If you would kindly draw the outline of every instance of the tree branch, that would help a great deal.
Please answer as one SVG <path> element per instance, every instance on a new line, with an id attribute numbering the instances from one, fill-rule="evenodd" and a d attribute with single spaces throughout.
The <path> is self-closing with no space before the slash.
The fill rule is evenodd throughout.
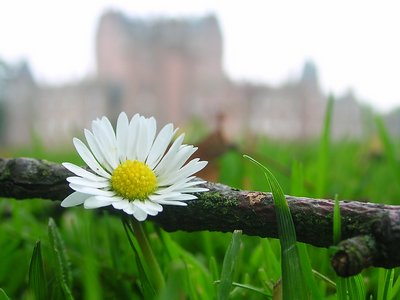
<path id="1" fill-rule="evenodd" d="M 189 201 L 187 207 L 171 206 L 164 206 L 164 211 L 151 219 L 168 231 L 184 230 L 189 232 L 204 230 L 226 232 L 232 232 L 238 228 L 248 235 L 278 238 L 278 233 L 273 201 L 271 193 L 254 192 L 239 190 L 220 184 L 208 182 L 204 186 L 208 187 L 209 192 L 197 193 L 198 199 L 193 201 Z M 340 205 L 342 220 L 342 241 L 336 246 L 337 252 L 332 259 L 332 265 L 339 276 L 349 276 L 359 273 L 365 268 L 370 266 L 390 268 L 400 266 L 400 252 L 398 248 L 400 244 L 400 207 L 394 206 L 368 203 L 341 201 Z M 41 160 L 25 158 L 0 159 L 0 196 L 19 199 L 40 198 L 52 200 L 62 200 L 72 192 L 65 179 L 72 174 L 61 165 Z M 325 200 L 290 196 L 286 196 L 292 215 L 296 230 L 298 241 L 320 247 L 332 247 L 333 207 L 335 203 L 331 200 Z M 118 215 L 121 211 L 113 210 Z"/>

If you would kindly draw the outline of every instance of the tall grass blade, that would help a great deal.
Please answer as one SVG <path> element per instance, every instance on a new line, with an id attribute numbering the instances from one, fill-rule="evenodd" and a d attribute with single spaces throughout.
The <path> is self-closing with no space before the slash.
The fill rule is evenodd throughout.
<path id="1" fill-rule="evenodd" d="M 339 276 L 336 280 L 337 300 L 348 300 L 347 291 L 346 280 L 343 278 L 339 278 Z"/>
<path id="2" fill-rule="evenodd" d="M 126 218 L 123 222 L 123 226 L 128 239 L 129 244 L 134 252 L 139 275 L 140 285 L 141 290 L 143 295 L 145 299 L 153 299 L 156 294 L 156 288 L 151 280 L 151 270 L 147 262 L 144 257 L 140 247 L 135 239 L 134 232 L 130 226 L 130 222 Z"/>
<path id="3" fill-rule="evenodd" d="M 5 291 L 1 288 L 0 289 L 0 300 L 10 300 L 10 299 L 7 295 Z"/>
<path id="4" fill-rule="evenodd" d="M 361 274 L 348 278 L 344 280 L 347 281 L 347 285 L 349 294 L 349 299 L 365 299 L 366 296 L 365 291 L 365 287 L 363 278 Z"/>
<path id="5" fill-rule="evenodd" d="M 384 299 L 392 299 L 393 297 L 392 292 L 393 294 L 392 286 L 393 288 L 394 273 L 393 269 L 389 269 L 391 270 L 386 270 L 386 275 L 384 287 Z"/>
<path id="6" fill-rule="evenodd" d="M 281 245 L 281 252 L 282 260 L 281 264 L 282 272 L 282 291 L 283 299 L 311 299 L 311 296 L 309 288 L 305 279 L 307 276 L 313 280 L 312 273 L 308 270 L 311 274 L 305 274 L 300 261 L 300 257 L 296 242 L 296 234 L 295 229 L 288 204 L 282 189 L 272 173 L 263 165 L 249 156 L 244 156 L 263 169 L 265 175 L 273 196 L 275 206 L 278 225 L 278 232 Z"/>
<path id="7" fill-rule="evenodd" d="M 378 285 L 377 300 L 384 300 L 388 299 L 388 300 L 392 299 L 395 294 L 393 290 L 393 284 L 394 274 L 393 269 L 385 270 L 387 269 L 380 269 L 379 272 L 379 277 L 378 281 L 379 281 Z"/>
<path id="8" fill-rule="evenodd" d="M 316 283 L 314 278 L 314 274 L 310 261 L 306 245 L 302 243 L 297 243 L 302 272 L 304 277 L 304 281 L 306 282 L 308 288 L 309 288 L 311 296 L 312 296 L 311 299 L 315 300 L 319 299 L 323 300 L 322 295 Z"/>
<path id="9" fill-rule="evenodd" d="M 336 277 L 337 298 L 340 300 L 365 299 L 366 296 L 364 280 L 361 274 L 352 277 L 346 278 Z M 339 200 L 338 195 L 335 195 L 335 200 L 333 220 L 333 240 L 335 245 L 340 242 L 341 238 L 341 219 L 340 204 Z"/>
<path id="10" fill-rule="evenodd" d="M 162 240 L 166 250 L 172 259 L 183 259 L 198 269 L 203 276 L 207 276 L 210 274 L 209 273 L 202 263 L 197 260 L 195 256 L 191 253 L 186 250 L 180 245 L 171 239 L 170 235 L 165 232 L 161 231 L 161 234 Z"/>
<path id="11" fill-rule="evenodd" d="M 395 281 L 394 279 L 394 282 L 392 286 L 392 299 L 395 299 L 396 296 L 399 291 L 400 287 L 400 278 L 399 274 L 397 274 L 396 279 Z"/>
<path id="12" fill-rule="evenodd" d="M 396 159 L 396 153 L 395 148 L 392 142 L 388 132 L 381 117 L 376 116 L 375 121 L 379 135 L 380 138 L 384 146 L 385 155 L 387 156 L 388 160 L 389 163 L 392 168 L 393 171 L 398 180 L 400 181 L 400 170 L 398 161 Z"/>
<path id="13" fill-rule="evenodd" d="M 214 256 L 211 256 L 209 260 L 209 267 L 212 278 L 215 282 L 218 279 L 219 275 L 218 269 L 217 262 Z"/>
<path id="14" fill-rule="evenodd" d="M 219 276 L 218 268 L 217 263 L 217 262 L 214 256 L 211 256 L 209 260 L 209 268 L 212 278 L 213 282 L 215 282 L 218 280 Z M 218 286 L 214 285 L 214 292 L 216 296 L 218 293 Z"/>
<path id="15" fill-rule="evenodd" d="M 320 141 L 320 145 L 318 159 L 318 174 L 316 178 L 316 197 L 322 197 L 326 194 L 327 179 L 329 159 L 330 134 L 331 130 L 331 123 L 333 112 L 333 107 L 334 99 L 332 95 L 330 95 L 328 101 L 324 122 L 323 130 Z"/>
<path id="16" fill-rule="evenodd" d="M 214 299 L 218 293 L 218 287 L 214 283 L 219 277 L 217 262 L 211 256 L 210 263 L 210 269 L 206 268 L 203 263 L 199 261 L 197 257 L 187 250 L 180 244 L 173 240 L 170 234 L 160 230 L 160 235 L 163 248 L 163 253 L 167 255 L 163 258 L 167 260 L 171 270 L 164 271 L 164 274 L 169 274 L 166 276 L 167 282 L 166 290 L 171 290 L 171 285 L 175 284 L 175 278 L 170 277 L 179 277 L 178 285 L 177 288 L 179 289 L 181 294 L 185 292 L 188 299 Z M 164 291 L 165 299 L 177 299 L 175 298 L 168 297 L 169 293 Z"/>
<path id="17" fill-rule="evenodd" d="M 44 270 L 43 262 L 41 250 L 41 244 L 38 240 L 35 245 L 31 259 L 29 270 L 29 278 L 28 280 L 29 286 L 34 295 L 36 300 L 45 300 L 49 299 L 47 283 Z"/>
<path id="18" fill-rule="evenodd" d="M 196 273 L 194 267 L 186 262 L 185 263 L 186 275 L 188 290 L 189 299 L 198 300 L 196 299 L 201 299 L 199 294 L 197 293 L 196 288 Z"/>
<path id="19" fill-rule="evenodd" d="M 363 278 L 359 273 L 358 275 L 348 278 L 337 278 L 337 284 L 336 282 L 337 290 L 337 296 L 339 300 L 348 300 L 359 299 L 361 300 L 366 299 L 365 288 L 363 280 Z"/>
<path id="20" fill-rule="evenodd" d="M 219 286 L 218 291 L 218 299 L 223 300 L 228 299 L 232 286 L 234 269 L 238 256 L 241 240 L 242 231 L 235 230 L 232 236 L 231 242 L 225 254 L 221 273 L 221 277 Z"/>
<path id="21" fill-rule="evenodd" d="M 83 256 L 84 261 L 82 265 L 84 275 L 83 279 L 85 300 L 94 300 L 101 299 L 103 292 L 101 288 L 100 276 L 101 276 L 99 269 L 97 257 L 93 255 L 92 247 L 88 244 L 84 250 L 83 248 L 83 253 L 82 258 Z"/>
<path id="22" fill-rule="evenodd" d="M 336 245 L 340 242 L 341 238 L 341 221 L 340 204 L 339 199 L 337 193 L 335 196 L 335 200 L 333 216 L 333 244 Z"/>
<path id="23" fill-rule="evenodd" d="M 298 243 L 297 246 L 299 251 L 300 261 L 302 265 L 302 269 L 304 274 L 304 279 L 307 283 L 310 288 L 311 296 L 312 294 L 312 299 L 322 299 L 322 295 L 316 283 L 314 278 L 315 273 L 312 269 L 306 245 L 302 243 Z M 293 161 L 292 165 L 291 182 L 291 195 L 304 195 L 304 181 L 303 168 L 301 163 L 297 161 Z"/>
<path id="24" fill-rule="evenodd" d="M 64 244 L 60 233 L 53 219 L 50 217 L 48 225 L 48 233 L 52 252 L 55 259 L 55 264 L 57 284 L 58 284 L 64 298 L 65 299 L 73 299 L 71 291 L 72 279 L 72 275 L 70 269 L 70 264 Z"/>
<path id="25" fill-rule="evenodd" d="M 303 165 L 299 162 L 295 160 L 295 161 L 292 162 L 291 177 L 291 182 L 290 180 L 291 185 L 290 192 L 291 195 L 296 195 L 301 196 L 299 195 L 304 195 L 304 178 Z"/>
<path id="26" fill-rule="evenodd" d="M 256 294 L 260 294 L 266 297 L 264 298 L 266 299 L 271 299 L 272 297 L 271 293 L 266 292 L 263 288 L 256 287 L 249 284 L 245 284 L 234 282 L 232 282 L 232 286 L 236 288 L 241 288 L 239 289 L 247 290 Z M 220 284 L 220 280 L 216 280 L 215 283 Z"/>
<path id="27" fill-rule="evenodd" d="M 236 188 L 242 188 L 243 184 L 243 176 L 244 170 L 241 156 L 238 152 L 234 150 L 230 150 L 222 156 L 219 160 L 219 182 L 223 183 Z"/>
<path id="28" fill-rule="evenodd" d="M 265 263 L 265 269 L 266 267 L 265 273 L 266 271 L 268 275 L 267 277 L 278 279 L 280 277 L 281 273 L 281 268 L 280 259 L 274 250 L 271 244 L 271 239 L 266 238 L 261 240 L 261 245 L 263 252 L 264 253 L 262 253 L 264 257 L 268 257 L 268 259 Z"/>

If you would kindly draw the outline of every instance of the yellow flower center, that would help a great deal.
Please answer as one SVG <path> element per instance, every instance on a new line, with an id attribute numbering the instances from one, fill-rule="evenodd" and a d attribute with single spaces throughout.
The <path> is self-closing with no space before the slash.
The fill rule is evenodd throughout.
<path id="1" fill-rule="evenodd" d="M 157 180 L 156 176 L 152 170 L 144 163 L 136 160 L 128 160 L 118 166 L 114 171 L 111 178 L 111 185 L 114 191 L 120 196 L 126 199 L 132 200 L 137 199 L 143 200 L 147 198 L 150 194 L 154 192 L 157 186 Z"/>

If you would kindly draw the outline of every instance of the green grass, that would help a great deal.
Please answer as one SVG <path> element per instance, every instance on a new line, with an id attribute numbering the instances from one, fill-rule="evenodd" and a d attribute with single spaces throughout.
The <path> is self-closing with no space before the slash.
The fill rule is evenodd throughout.
<path id="1" fill-rule="evenodd" d="M 265 177 L 273 196 L 277 220 L 278 234 L 281 246 L 281 261 L 282 283 L 281 291 L 283 299 L 322 299 L 314 280 L 311 266 L 310 265 L 307 250 L 303 247 L 298 247 L 295 228 L 288 204 L 285 197 L 283 190 L 270 170 L 249 156 L 244 155 L 263 170 Z"/>
<path id="2" fill-rule="evenodd" d="M 201 299 L 269 299 L 284 287 L 282 269 L 285 264 L 281 258 L 282 249 L 279 240 L 216 232 L 181 232 L 167 233 L 149 221 L 142 224 L 141 233 L 147 241 L 140 240 L 133 227 L 124 227 L 119 218 L 100 211 L 85 210 L 81 207 L 61 209 L 58 203 L 40 200 L 20 201 L 0 199 L 0 299 L 38 299 L 42 298 L 65 299 Z M 330 141 L 327 121 L 320 140 L 299 143 L 279 143 L 260 137 L 248 149 L 245 142 L 240 147 L 270 170 L 285 193 L 302 196 L 334 198 L 337 193 L 341 199 L 357 200 L 400 205 L 399 162 L 400 141 L 389 136 L 382 122 L 377 121 L 378 130 L 376 138 L 381 147 L 377 149 L 372 147 L 370 140 L 350 141 Z M 312 287 L 314 298 L 333 299 L 400 299 L 400 269 L 388 270 L 372 268 L 366 270 L 359 276 L 346 280 L 337 278 L 330 264 L 330 250 L 297 243 L 297 250 L 302 269 L 315 275 L 306 277 L 304 286 Z M 243 159 L 241 151 L 230 150 L 219 161 L 221 182 L 240 188 L 265 190 L 268 184 L 261 169 Z M 73 152 L 49 153 L 36 144 L 32 149 L 20 150 L 11 156 L 27 156 L 43 158 L 55 161 L 71 161 L 79 163 L 79 158 Z M 336 209 L 333 241 L 340 241 L 340 210 Z"/>

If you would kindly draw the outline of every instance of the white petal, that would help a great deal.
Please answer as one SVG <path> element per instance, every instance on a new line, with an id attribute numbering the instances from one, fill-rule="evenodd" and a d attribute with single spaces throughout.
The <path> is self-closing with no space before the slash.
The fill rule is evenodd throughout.
<path id="1" fill-rule="evenodd" d="M 82 186 L 75 184 L 71 183 L 69 186 L 76 191 L 79 192 L 86 194 L 97 196 L 101 196 L 110 197 L 114 196 L 116 194 L 112 191 L 107 190 L 103 190 L 89 187 Z"/>
<path id="2" fill-rule="evenodd" d="M 112 173 L 113 169 L 105 158 L 93 134 L 93 133 L 86 129 L 85 128 L 84 132 L 87 142 L 91 151 L 96 159 L 108 172 Z"/>
<path id="3" fill-rule="evenodd" d="M 164 187 L 160 187 L 159 189 L 155 191 L 155 194 L 165 194 L 171 192 L 182 192 L 187 190 L 191 192 L 188 193 L 195 192 L 208 191 L 208 189 L 206 188 L 200 187 L 196 187 L 196 185 L 202 184 L 205 182 L 203 181 L 190 181 L 195 177 L 193 176 L 185 178 L 184 179 L 180 181 L 169 186 Z"/>
<path id="4" fill-rule="evenodd" d="M 132 118 L 129 124 L 126 149 L 127 159 L 132 160 L 136 160 L 137 158 L 137 154 L 136 149 L 137 139 L 139 128 L 139 124 L 140 116 L 139 114 L 135 114 Z"/>
<path id="5" fill-rule="evenodd" d="M 181 193 L 179 192 L 172 192 L 170 193 L 158 195 L 152 194 L 154 195 L 149 195 L 148 198 L 152 201 L 160 200 L 161 199 L 177 197 L 181 195 Z"/>
<path id="6" fill-rule="evenodd" d="M 155 202 L 160 204 L 167 205 L 183 206 L 187 206 L 187 203 L 184 202 L 167 200 L 159 199 L 161 200 L 156 200 Z"/>
<path id="7" fill-rule="evenodd" d="M 115 139 L 116 139 L 114 130 L 112 125 L 107 117 L 102 117 L 101 122 L 102 125 L 105 133 L 106 133 L 108 139 L 111 143 L 115 144 Z"/>
<path id="8" fill-rule="evenodd" d="M 199 161 L 199 159 L 193 159 L 187 164 L 179 170 L 180 171 L 170 173 L 165 179 L 161 180 L 157 183 L 161 186 L 172 184 L 185 178 L 186 177 L 190 176 L 204 168 L 207 164 L 207 162 L 205 161 Z"/>
<path id="9" fill-rule="evenodd" d="M 201 181 L 195 180 L 196 181 L 191 181 L 180 185 L 176 187 L 175 191 L 178 191 L 183 193 L 188 192 L 188 193 L 199 192 L 204 192 L 209 190 L 208 188 L 200 187 L 195 187 L 198 185 L 205 183 L 205 181 Z M 193 177 L 188 177 L 191 178 Z"/>
<path id="10" fill-rule="evenodd" d="M 105 171 L 95 159 L 92 154 L 87 147 L 83 142 L 76 138 L 75 139 L 74 137 L 73 142 L 77 151 L 81 157 L 85 162 L 93 171 L 99 175 L 107 178 L 111 178 L 111 175 Z"/>
<path id="11" fill-rule="evenodd" d="M 118 152 L 119 159 L 120 163 L 124 162 L 125 161 L 127 157 L 127 152 L 126 154 L 128 136 L 129 122 L 127 115 L 123 112 L 121 112 L 119 116 L 117 121 L 116 132 L 116 137 Z"/>
<path id="12" fill-rule="evenodd" d="M 157 203 L 153 202 L 149 200 L 145 200 L 145 204 L 153 210 L 160 212 L 163 211 L 163 207 Z"/>
<path id="13" fill-rule="evenodd" d="M 101 177 L 94 174 L 80 167 L 70 163 L 65 162 L 67 163 L 63 163 L 63 166 L 70 171 L 77 175 L 90 180 L 95 181 L 101 181 L 108 180 L 107 178 Z"/>
<path id="14" fill-rule="evenodd" d="M 151 148 L 154 142 L 155 136 L 156 138 L 157 126 L 156 121 L 154 117 L 152 117 L 147 120 L 147 143 L 145 151 L 146 155 L 146 159 L 145 157 L 146 160 L 148 156 Z"/>
<path id="15" fill-rule="evenodd" d="M 167 177 L 169 173 L 178 171 L 189 158 L 197 149 L 196 147 L 185 145 L 183 145 L 175 155 L 166 165 L 162 172 L 162 173 L 159 174 L 159 180 L 162 181 L 164 180 L 166 175 Z"/>
<path id="16" fill-rule="evenodd" d="M 147 217 L 147 213 L 137 206 L 132 203 L 134 202 L 130 202 L 132 212 L 134 217 L 139 221 L 144 221 Z"/>
<path id="17" fill-rule="evenodd" d="M 140 208 L 133 204 L 134 203 L 124 199 L 120 200 L 112 203 L 112 205 L 115 209 L 119 209 L 124 211 L 126 213 L 134 216 L 138 221 L 142 221 L 146 219 L 147 217 L 147 213 Z"/>
<path id="18" fill-rule="evenodd" d="M 161 195 L 164 197 L 160 197 L 160 198 L 156 200 L 176 201 L 184 201 L 197 199 L 197 197 L 191 194 L 185 194 L 179 193 L 179 195 L 175 195 L 175 193 L 170 193 L 172 194 Z"/>
<path id="19" fill-rule="evenodd" d="M 205 181 L 190 181 L 195 177 L 188 177 L 172 185 L 165 188 L 161 188 L 155 191 L 155 194 L 160 195 L 165 195 L 168 193 L 174 192 L 181 193 L 188 193 L 205 192 L 209 190 L 208 188 L 198 187 L 194 187 L 194 186 L 205 183 Z"/>
<path id="20" fill-rule="evenodd" d="M 102 152 L 104 157 L 114 170 L 118 165 L 118 158 L 116 141 L 114 132 L 111 126 L 111 129 L 107 118 L 103 118 L 102 120 L 97 120 L 92 122 L 93 134 L 99 147 Z M 113 132 L 108 132 L 111 130 Z"/>
<path id="21" fill-rule="evenodd" d="M 95 181 L 89 180 L 85 178 L 73 176 L 74 177 L 68 177 L 67 180 L 68 182 L 79 185 L 84 186 L 96 188 L 101 188 L 110 187 L 110 184 L 108 180 L 106 181 Z"/>
<path id="22" fill-rule="evenodd" d="M 138 200 L 134 200 L 132 203 L 137 207 L 139 208 L 149 215 L 153 216 L 157 215 L 159 211 L 163 210 L 162 209 L 162 206 L 154 202 L 148 201 L 149 200 L 144 201 Z M 160 209 L 161 206 L 161 210 Z"/>
<path id="23" fill-rule="evenodd" d="M 180 201 L 184 201 L 197 199 L 197 197 L 191 194 L 181 194 L 180 196 L 176 197 L 175 197 L 172 199 L 169 196 L 166 200 L 171 199 L 171 200 L 176 201 L 174 200 Z"/>
<path id="24" fill-rule="evenodd" d="M 184 138 L 184 134 L 181 134 L 174 142 L 171 146 L 167 153 L 166 153 L 162 159 L 159 163 L 154 170 L 157 175 L 163 174 L 165 167 L 167 167 L 169 162 L 173 159 L 180 147 Z"/>
<path id="25" fill-rule="evenodd" d="M 140 119 L 139 128 L 137 139 L 136 149 L 137 155 L 137 159 L 143 163 L 146 159 L 148 155 L 155 137 L 156 130 L 156 126 L 155 119 L 153 118 L 147 119 L 141 115 Z"/>
<path id="26" fill-rule="evenodd" d="M 152 170 L 155 166 L 159 161 L 164 154 L 166 150 L 172 139 L 172 138 L 176 131 L 173 130 L 173 126 L 170 122 L 170 124 L 165 125 L 161 130 L 157 136 L 150 150 L 149 154 L 147 158 L 146 163 Z"/>
<path id="27" fill-rule="evenodd" d="M 107 206 L 113 203 L 114 199 L 109 197 L 94 196 L 85 200 L 84 205 L 85 208 L 88 209 L 92 209 Z"/>
<path id="28" fill-rule="evenodd" d="M 206 183 L 206 181 L 198 180 L 191 180 L 196 177 L 194 176 L 190 176 L 192 177 L 186 177 L 191 179 L 187 182 L 182 185 L 183 188 L 186 188 L 202 184 Z M 183 181 L 184 180 L 180 181 L 183 182 Z"/>
<path id="29" fill-rule="evenodd" d="M 137 212 L 138 208 L 137 208 L 128 201 L 126 202 L 128 202 L 126 206 L 123 207 L 125 208 L 121 209 L 126 213 L 130 215 L 133 215 L 136 210 Z"/>
<path id="30" fill-rule="evenodd" d="M 178 152 L 173 164 L 170 165 L 169 170 L 173 171 L 174 170 L 180 169 L 184 164 L 194 153 L 198 148 L 190 145 L 188 145 L 181 147 L 181 148 Z"/>
<path id="31" fill-rule="evenodd" d="M 195 185 L 195 181 L 191 182 L 190 181 L 194 178 L 196 177 L 192 176 L 191 177 L 187 177 L 183 179 L 180 181 L 174 183 L 174 184 L 167 186 L 159 186 L 159 189 L 155 191 L 155 194 L 163 194 L 171 192 L 179 189 L 182 188 L 191 187 L 189 186 Z"/>
<path id="32" fill-rule="evenodd" d="M 124 209 L 130 205 L 130 202 L 127 200 L 121 198 L 120 200 L 112 203 L 112 206 L 116 209 L 122 209 L 120 210 Z"/>
<path id="33" fill-rule="evenodd" d="M 84 203 L 85 200 L 90 197 L 90 195 L 84 194 L 78 192 L 74 192 L 68 196 L 61 202 L 61 206 L 64 207 L 71 207 L 79 205 L 83 203 Z"/>
<path id="34" fill-rule="evenodd" d="M 207 188 L 203 188 L 197 187 L 199 188 L 190 188 L 180 189 L 178 190 L 182 193 L 191 193 L 206 192 L 210 190 Z"/>

